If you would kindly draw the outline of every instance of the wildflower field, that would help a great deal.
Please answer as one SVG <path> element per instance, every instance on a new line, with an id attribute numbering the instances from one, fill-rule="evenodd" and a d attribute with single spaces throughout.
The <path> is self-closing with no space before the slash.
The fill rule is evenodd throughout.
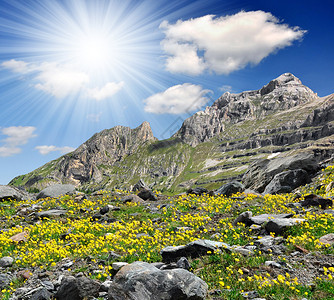
<path id="1" fill-rule="evenodd" d="M 66 259 L 72 261 L 73 265 L 64 271 L 74 275 L 80 272 L 89 277 L 102 281 L 112 279 L 115 273 L 111 264 L 116 261 L 131 262 L 137 261 L 158 262 L 162 260 L 160 250 L 167 246 L 183 245 L 199 239 L 206 239 L 224 242 L 230 245 L 254 245 L 255 241 L 262 238 L 251 229 L 243 224 L 231 225 L 236 217 L 244 211 L 251 211 L 253 215 L 291 213 L 297 218 L 306 219 L 283 234 L 283 243 L 287 250 L 283 254 L 265 253 L 255 249 L 253 255 L 245 256 L 239 253 L 218 251 L 193 259 L 189 258 L 192 272 L 204 280 L 209 286 L 208 299 L 244 299 L 241 293 L 256 290 L 260 297 L 267 299 L 334 299 L 334 248 L 328 244 L 319 243 L 319 238 L 329 233 L 334 233 L 334 216 L 319 207 L 301 208 L 296 212 L 293 206 L 285 204 L 299 202 L 302 198 L 296 199 L 294 194 L 269 195 L 237 194 L 231 197 L 202 195 L 163 196 L 157 192 L 158 201 L 136 203 L 120 201 L 129 192 L 113 190 L 100 192 L 89 196 L 85 199 L 77 200 L 74 195 L 50 199 L 28 200 L 16 202 L 0 202 L 0 257 L 10 256 L 15 259 L 11 270 L 27 271 L 32 274 L 47 272 L 52 275 Z M 334 188 L 325 190 L 334 179 L 334 166 L 328 166 L 314 182 L 300 189 L 301 197 L 311 193 L 327 198 L 334 198 Z M 29 209 L 44 211 L 55 208 L 67 210 L 64 215 L 35 220 L 29 213 Z M 14 290 L 23 285 L 26 279 L 14 278 L 10 284 L 0 292 L 0 299 L 9 299 Z M 105 205 L 111 205 L 115 208 L 108 212 L 105 220 L 97 220 L 92 217 Z M 274 268 L 266 265 L 265 261 L 275 261 L 284 267 Z M 13 241 L 12 237 L 22 232 L 25 237 L 21 242 Z M 109 253 L 117 253 L 120 257 L 113 256 Z"/>

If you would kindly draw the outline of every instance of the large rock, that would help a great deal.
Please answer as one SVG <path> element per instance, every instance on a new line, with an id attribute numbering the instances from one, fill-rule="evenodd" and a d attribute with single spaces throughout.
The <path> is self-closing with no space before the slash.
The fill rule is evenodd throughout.
<path id="1" fill-rule="evenodd" d="M 84 277 L 80 277 L 76 278 L 72 276 L 68 276 L 63 278 L 60 286 L 55 296 L 59 300 L 81 300 L 94 297 L 99 295 L 98 294 L 100 287 L 99 283 L 91 279 Z"/>
<path id="2" fill-rule="evenodd" d="M 246 211 L 242 213 L 234 220 L 233 225 L 235 226 L 239 223 L 243 223 L 247 226 L 251 226 L 252 224 L 261 225 L 270 220 L 277 219 L 282 219 L 289 218 L 293 216 L 293 214 L 263 214 L 255 216 L 252 216 L 252 212 L 250 211 Z"/>
<path id="3" fill-rule="evenodd" d="M 64 195 L 72 193 L 75 191 L 75 186 L 70 184 L 55 184 L 44 189 L 37 195 L 37 199 L 50 197 L 51 198 L 55 198 L 61 196 L 59 195 Z"/>
<path id="4" fill-rule="evenodd" d="M 156 201 L 157 199 L 157 198 L 153 192 L 152 190 L 148 189 L 142 189 L 138 194 L 137 196 L 146 201 L 147 200 Z"/>
<path id="5" fill-rule="evenodd" d="M 226 184 L 217 189 L 215 193 L 217 195 L 221 194 L 229 197 L 230 196 L 239 192 L 241 193 L 245 190 L 245 186 L 241 183 L 237 181 L 233 181 L 231 182 Z"/>
<path id="6" fill-rule="evenodd" d="M 136 195 L 135 194 L 131 194 L 129 195 L 124 197 L 120 199 L 120 201 L 125 203 L 130 202 L 141 204 L 144 203 L 144 200 Z"/>
<path id="7" fill-rule="evenodd" d="M 270 160 L 266 159 L 257 161 L 250 165 L 243 177 L 243 181 L 246 187 L 246 188 L 250 188 L 262 193 L 265 189 L 267 185 L 271 182 L 276 175 L 283 172 L 287 170 L 303 170 L 310 174 L 315 173 L 319 168 L 317 160 L 314 156 L 313 152 L 305 151 L 290 156 L 284 157 L 278 157 Z"/>
<path id="8" fill-rule="evenodd" d="M 208 193 L 208 190 L 205 188 L 199 187 L 195 187 L 197 188 L 191 188 L 187 190 L 187 194 L 194 194 L 198 196 L 202 195 L 203 194 Z"/>
<path id="9" fill-rule="evenodd" d="M 267 194 L 288 193 L 290 192 L 294 189 L 302 185 L 304 185 L 310 182 L 310 178 L 308 174 L 305 170 L 301 169 L 296 169 L 298 170 L 291 170 L 283 172 L 280 173 L 275 175 L 274 177 L 266 187 L 263 194 Z"/>
<path id="10" fill-rule="evenodd" d="M 279 235 L 283 233 L 286 229 L 290 227 L 295 226 L 303 222 L 305 222 L 305 219 L 298 218 L 289 218 L 285 219 L 281 218 L 276 218 L 278 219 L 270 220 L 265 226 L 265 228 L 268 233 L 270 233 L 272 232 Z"/>
<path id="11" fill-rule="evenodd" d="M 319 196 L 314 194 L 312 194 L 304 196 L 304 200 L 300 202 L 301 206 L 304 207 L 309 207 L 311 206 L 315 207 L 319 207 L 319 205 L 322 209 L 326 209 L 328 207 L 333 205 L 333 201 L 331 199 L 323 198 Z"/>
<path id="12" fill-rule="evenodd" d="M 36 213 L 36 217 L 41 219 L 48 218 L 56 216 L 62 216 L 66 214 L 67 212 L 67 210 L 61 209 L 53 209 L 49 210 Z"/>
<path id="13" fill-rule="evenodd" d="M 121 268 L 121 270 L 116 274 L 108 292 L 108 300 L 174 300 L 178 299 L 183 300 L 189 299 L 194 300 L 200 300 L 206 298 L 208 286 L 204 281 L 188 271 L 183 269 L 161 270 L 150 264 L 145 262 L 135 262 Z"/>
<path id="14" fill-rule="evenodd" d="M 24 200 L 29 198 L 28 194 L 15 187 L 6 185 L 0 185 L 0 201 L 17 201 Z"/>
<path id="15" fill-rule="evenodd" d="M 216 250 L 224 249 L 228 251 L 232 251 L 229 245 L 222 242 L 213 241 L 209 240 L 197 240 L 192 242 L 191 242 L 186 245 L 174 246 L 168 246 L 162 249 L 160 253 L 164 262 L 168 263 L 172 262 L 176 262 L 179 258 L 184 257 L 190 257 L 194 258 L 199 257 L 203 255 L 207 255 L 209 251 L 212 255 Z"/>

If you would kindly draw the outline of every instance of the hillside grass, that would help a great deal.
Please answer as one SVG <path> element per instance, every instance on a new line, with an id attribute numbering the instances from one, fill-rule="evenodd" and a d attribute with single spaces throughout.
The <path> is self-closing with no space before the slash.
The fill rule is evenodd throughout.
<path id="1" fill-rule="evenodd" d="M 76 200 L 74 196 L 64 196 L 53 199 L 48 198 L 44 199 L 13 202 L 0 202 L 0 257 L 11 256 L 15 260 L 12 270 L 28 270 L 33 274 L 42 270 L 55 271 L 66 257 L 75 263 L 68 271 L 73 274 L 82 272 L 87 276 L 102 281 L 112 278 L 115 273 L 110 265 L 115 261 L 133 262 L 138 261 L 157 262 L 162 260 L 160 250 L 167 246 L 183 245 L 198 239 L 210 239 L 234 245 L 253 245 L 257 237 L 249 228 L 241 224 L 233 227 L 232 222 L 243 211 L 252 211 L 253 215 L 265 213 L 292 213 L 307 220 L 286 234 L 285 241 L 289 253 L 295 251 L 296 245 L 316 255 L 334 255 L 334 248 L 319 244 L 319 238 L 328 233 L 334 232 L 334 217 L 317 208 L 297 214 L 284 204 L 295 202 L 293 194 L 259 196 L 255 195 L 236 194 L 232 197 L 183 195 L 169 197 L 158 194 L 160 201 L 141 204 L 123 202 L 119 200 L 130 192 L 118 190 L 111 191 L 101 191 L 96 195 L 83 200 Z M 240 292 L 256 290 L 261 297 L 268 299 L 334 299 L 334 266 L 324 267 L 322 275 L 315 279 L 312 285 L 303 283 L 303 279 L 283 269 L 272 271 L 263 265 L 266 260 L 283 261 L 287 258 L 256 250 L 254 256 L 244 256 L 240 254 L 223 252 L 210 253 L 202 257 L 190 260 L 192 272 L 208 283 L 210 294 L 207 299 L 243 299 Z M 301 189 L 302 194 L 316 193 L 325 197 L 334 197 L 334 190 L 326 191 L 326 186 L 334 180 L 334 166 L 328 166 L 314 184 Z M 21 209 L 39 206 L 39 212 L 55 208 L 62 208 L 68 210 L 65 216 L 36 221 Z M 107 216 L 111 221 L 102 222 L 93 221 L 91 217 L 106 205 L 113 205 L 121 210 L 108 212 Z M 0 292 L 0 299 L 9 299 L 14 290 L 24 284 L 23 280 L 14 278 L 11 284 Z M 25 231 L 28 235 L 28 241 L 21 243 L 13 242 L 9 237 Z M 118 259 L 113 259 L 108 255 L 112 251 L 122 256 Z M 296 265 L 292 268 L 304 268 Z"/>

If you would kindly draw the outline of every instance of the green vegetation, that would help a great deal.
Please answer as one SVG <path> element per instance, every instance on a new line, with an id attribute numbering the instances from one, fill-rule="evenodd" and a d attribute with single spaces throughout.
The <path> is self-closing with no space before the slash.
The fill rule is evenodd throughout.
<path id="1" fill-rule="evenodd" d="M 12 256 L 15 260 L 12 270 L 28 270 L 33 274 L 41 268 L 45 268 L 51 272 L 61 264 L 64 257 L 75 261 L 71 273 L 82 272 L 86 275 L 101 281 L 112 278 L 114 274 L 110 264 L 115 261 L 125 261 L 130 263 L 137 260 L 152 262 L 161 261 L 160 250 L 166 246 L 186 244 L 197 239 L 209 239 L 240 246 L 254 245 L 257 239 L 256 234 L 243 224 L 232 225 L 233 220 L 243 211 L 250 210 L 255 215 L 266 213 L 290 213 L 307 220 L 286 232 L 283 240 L 288 252 L 283 255 L 277 255 L 269 252 L 263 253 L 258 249 L 250 256 L 244 256 L 239 253 L 218 251 L 190 260 L 193 272 L 208 283 L 210 292 L 217 289 L 220 299 L 242 299 L 241 292 L 254 290 L 267 299 L 334 299 L 334 267 L 324 265 L 322 274 L 305 282 L 302 270 L 308 268 L 308 263 L 301 261 L 302 265 L 296 264 L 293 260 L 289 262 L 289 254 L 296 250 L 296 246 L 301 247 L 313 255 L 320 257 L 334 254 L 334 247 L 319 243 L 319 237 L 334 231 L 334 216 L 316 208 L 306 211 L 302 209 L 299 215 L 285 204 L 299 201 L 291 194 L 258 196 L 241 194 L 230 197 L 205 195 L 201 196 L 187 195 L 168 197 L 160 195 L 160 201 L 141 204 L 135 203 L 125 203 L 119 200 L 130 193 L 120 190 L 100 191 L 97 195 L 80 200 L 72 196 L 65 196 L 54 199 L 27 200 L 18 202 L 0 202 L 0 225 L 3 230 L 0 234 L 0 246 L 1 256 Z M 334 197 L 334 190 L 326 188 L 334 179 L 334 165 L 324 170 L 314 183 L 302 189 L 303 195 L 313 192 L 325 197 Z M 62 217 L 56 216 L 37 221 L 23 212 L 23 209 L 34 206 L 43 211 L 60 207 L 67 210 L 66 215 Z M 0 299 L 9 299 L 13 291 L 24 282 L 16 279 L 0 293 Z M 274 269 L 263 265 L 267 259 L 294 265 L 289 269 Z M 117 209 L 111 210 L 101 219 L 94 219 L 93 215 L 106 205 L 111 205 Z M 21 243 L 13 242 L 10 237 L 21 232 L 27 232 L 27 240 Z M 117 259 L 108 257 L 111 250 L 122 256 Z M 92 273 L 92 268 L 100 269 L 100 273 Z M 84 261 L 89 256 L 89 264 Z"/>

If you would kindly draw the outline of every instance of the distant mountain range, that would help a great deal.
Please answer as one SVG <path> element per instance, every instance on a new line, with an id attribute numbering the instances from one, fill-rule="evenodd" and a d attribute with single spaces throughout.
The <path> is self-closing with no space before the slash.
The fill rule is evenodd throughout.
<path id="1" fill-rule="evenodd" d="M 247 186 L 262 192 L 266 186 L 254 181 L 263 180 L 251 172 L 261 162 L 281 161 L 289 157 L 294 157 L 302 154 L 319 163 L 330 159 L 334 152 L 334 94 L 324 97 L 319 97 L 292 74 L 286 72 L 258 90 L 244 92 L 237 94 L 225 93 L 210 106 L 185 120 L 179 130 L 170 139 L 160 140 L 154 137 L 149 123 L 145 122 L 135 129 L 119 126 L 101 131 L 93 136 L 74 151 L 48 163 L 30 173 L 14 178 L 9 184 L 29 189 L 40 189 L 55 183 L 71 183 L 83 190 L 92 190 L 114 188 L 129 188 L 142 178 L 151 188 L 176 192 L 195 186 L 215 189 L 224 183 L 236 179 L 245 182 Z"/>

